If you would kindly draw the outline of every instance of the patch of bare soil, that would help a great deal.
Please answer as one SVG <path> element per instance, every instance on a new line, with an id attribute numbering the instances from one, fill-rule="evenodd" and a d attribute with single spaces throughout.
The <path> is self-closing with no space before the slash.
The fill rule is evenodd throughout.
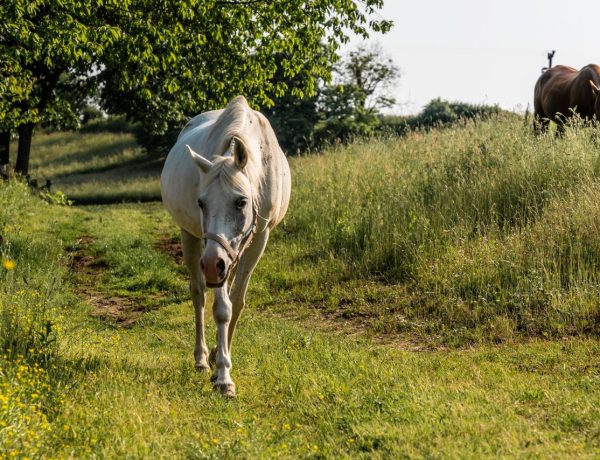
<path id="1" fill-rule="evenodd" d="M 321 312 L 319 320 L 320 326 L 330 332 L 339 334 L 355 338 L 367 337 L 372 341 L 380 345 L 386 345 L 395 347 L 410 351 L 429 351 L 436 348 L 420 343 L 413 337 L 409 334 L 384 334 L 380 332 L 374 333 L 372 324 L 373 320 L 367 316 L 357 315 L 349 315 L 342 309 L 335 311 Z"/>
<path id="2" fill-rule="evenodd" d="M 153 247 L 158 250 L 169 255 L 179 264 L 183 264 L 183 257 L 180 239 L 178 238 L 169 237 L 168 235 L 161 235 L 158 240 Z"/>
<path id="3" fill-rule="evenodd" d="M 138 302 L 133 299 L 121 296 L 108 296 L 93 288 L 92 280 L 97 277 L 108 268 L 105 262 L 97 260 L 87 252 L 89 245 L 94 241 L 91 236 L 84 235 L 78 238 L 74 249 L 71 254 L 72 259 L 70 265 L 71 270 L 75 273 L 78 282 L 76 288 L 79 293 L 83 296 L 92 307 L 92 315 L 107 320 L 116 325 L 123 327 L 129 327 L 133 325 L 145 309 L 138 307 Z"/>
<path id="4" fill-rule="evenodd" d="M 320 309 L 317 305 L 313 310 L 313 314 L 308 315 L 304 314 L 299 315 L 294 313 L 296 310 L 292 308 L 285 312 L 278 312 L 273 315 L 306 324 L 310 328 L 316 326 L 320 329 L 333 334 L 337 334 L 358 339 L 366 337 L 377 344 L 399 348 L 405 350 L 419 352 L 447 349 L 446 347 L 432 343 L 427 343 L 416 338 L 412 333 L 384 333 L 380 331 L 374 332 L 374 321 L 378 320 L 372 315 L 358 313 L 352 308 L 353 302 L 352 298 L 340 299 L 339 308 L 333 311 Z M 183 265 L 183 257 L 180 239 L 163 233 L 153 247 L 158 250 L 169 255 L 179 264 Z"/>
<path id="5" fill-rule="evenodd" d="M 309 317 L 294 317 L 293 313 L 276 314 L 291 320 L 302 322 L 311 327 L 315 327 L 329 334 L 338 335 L 354 339 L 367 339 L 376 344 L 414 352 L 422 352 L 443 350 L 447 348 L 440 345 L 419 340 L 414 334 L 397 332 L 395 333 L 384 333 L 377 330 L 373 323 L 376 319 L 365 315 L 347 314 L 346 310 L 342 308 L 335 311 L 324 311 L 317 306 Z"/>

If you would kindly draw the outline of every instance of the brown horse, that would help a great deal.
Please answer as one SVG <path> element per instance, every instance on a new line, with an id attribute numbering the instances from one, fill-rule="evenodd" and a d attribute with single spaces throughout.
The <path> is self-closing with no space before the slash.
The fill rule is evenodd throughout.
<path id="1" fill-rule="evenodd" d="M 545 131 L 550 120 L 556 122 L 560 132 L 564 131 L 564 124 L 575 112 L 585 119 L 591 119 L 594 115 L 600 120 L 600 65 L 590 64 L 578 71 L 571 67 L 560 65 L 551 68 L 542 74 L 537 81 L 534 90 L 534 129 Z"/>

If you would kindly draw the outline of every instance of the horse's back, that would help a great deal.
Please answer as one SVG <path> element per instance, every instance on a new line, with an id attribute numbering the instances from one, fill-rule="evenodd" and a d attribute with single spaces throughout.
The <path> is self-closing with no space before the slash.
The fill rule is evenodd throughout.
<path id="1" fill-rule="evenodd" d="M 600 66 L 593 64 L 589 64 L 581 69 L 575 78 L 571 88 L 570 99 L 571 107 L 577 107 L 577 112 L 583 117 L 592 117 L 594 113 L 594 106 L 595 96 L 590 85 L 590 81 L 594 83 L 596 86 L 600 86 Z"/>
<path id="2" fill-rule="evenodd" d="M 551 119 L 557 119 L 557 113 L 569 118 L 574 110 L 584 118 L 593 116 L 593 109 L 594 97 L 590 82 L 600 86 L 600 65 L 590 64 L 579 70 L 566 66 L 558 65 L 544 72 L 537 80 L 534 92 L 534 109 L 537 116 L 545 117 Z"/>
<path id="3" fill-rule="evenodd" d="M 537 80 L 534 91 L 534 107 L 536 115 L 549 118 L 554 118 L 557 113 L 569 114 L 571 86 L 577 74 L 577 70 L 571 67 L 562 65 L 557 65 L 544 72 Z"/>
<path id="4" fill-rule="evenodd" d="M 256 133 L 260 138 L 259 142 L 261 146 L 263 158 L 263 163 L 267 168 L 264 175 L 263 182 L 264 191 L 262 194 L 267 201 L 264 206 L 269 209 L 269 227 L 272 228 L 278 224 L 285 216 L 289 203 L 291 192 L 291 175 L 287 159 L 280 146 L 274 131 L 267 118 L 260 112 L 253 111 L 258 123 L 255 125 Z"/>

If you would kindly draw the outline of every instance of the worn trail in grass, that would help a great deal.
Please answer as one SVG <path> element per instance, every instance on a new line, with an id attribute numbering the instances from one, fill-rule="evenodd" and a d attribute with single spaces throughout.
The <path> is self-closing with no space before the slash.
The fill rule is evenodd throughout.
<path id="1" fill-rule="evenodd" d="M 297 322 L 285 319 L 266 308 L 278 301 L 267 284 L 285 284 L 285 274 L 265 276 L 264 268 L 257 271 L 249 293 L 249 306 L 241 319 L 233 349 L 233 377 L 238 387 L 238 398 L 225 400 L 212 391 L 208 376 L 193 371 L 193 316 L 183 271 L 170 256 L 155 248 L 159 240 L 176 232 L 159 204 L 69 208 L 53 228 L 69 251 L 88 254 L 100 263 L 95 274 L 73 274 L 81 302 L 67 313 L 59 351 L 60 373 L 56 375 L 65 398 L 54 422 L 53 452 L 60 457 L 138 458 L 143 457 L 188 458 L 245 458 L 444 457 L 479 458 L 486 456 L 594 457 L 600 455 L 600 343 L 592 340 L 571 340 L 488 346 L 456 351 L 409 352 L 397 347 L 375 345 L 366 337 L 345 337 L 343 328 L 335 335 L 325 332 L 310 313 Z M 143 312 L 126 328 L 85 301 L 91 291 L 127 298 Z M 284 250 L 285 232 L 281 232 L 265 255 L 266 260 L 280 259 L 282 263 L 300 263 L 292 243 Z M 214 337 L 213 321 L 209 321 L 209 337 Z"/>

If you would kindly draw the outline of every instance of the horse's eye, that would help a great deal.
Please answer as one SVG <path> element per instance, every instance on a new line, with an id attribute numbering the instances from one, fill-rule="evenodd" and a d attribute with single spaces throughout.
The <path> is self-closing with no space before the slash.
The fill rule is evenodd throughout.
<path id="1" fill-rule="evenodd" d="M 204 208 L 204 204 L 201 199 L 198 199 L 199 200 L 197 202 L 199 207 L 202 211 Z"/>
<path id="2" fill-rule="evenodd" d="M 243 209 L 246 206 L 247 202 L 246 198 L 238 198 L 235 202 L 235 206 L 239 209 Z"/>

